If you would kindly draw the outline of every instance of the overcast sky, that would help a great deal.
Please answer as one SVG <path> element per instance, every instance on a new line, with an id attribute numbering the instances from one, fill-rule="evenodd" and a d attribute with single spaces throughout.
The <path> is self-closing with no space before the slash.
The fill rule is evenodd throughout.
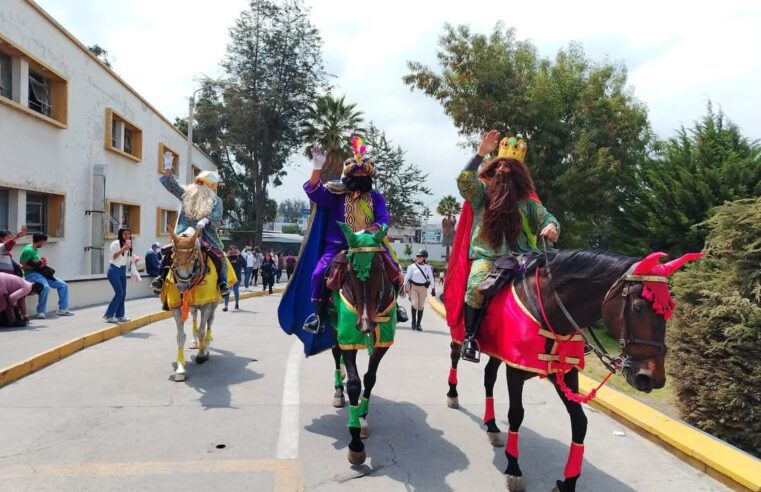
<path id="1" fill-rule="evenodd" d="M 628 2 L 593 1 L 566 2 L 554 1 L 515 2 L 474 0 L 456 2 L 395 0 L 367 2 L 343 0 L 306 0 L 312 11 L 312 20 L 322 34 L 327 71 L 335 75 L 336 95 L 343 95 L 407 152 L 408 159 L 428 173 L 433 196 L 425 197 L 432 209 L 443 195 L 456 193 L 455 178 L 468 156 L 458 145 L 456 129 L 437 103 L 418 92 L 411 92 L 401 81 L 409 59 L 436 67 L 437 42 L 445 22 L 469 24 L 474 32 L 489 32 L 498 20 L 517 29 L 517 37 L 534 41 L 542 55 L 550 56 L 573 40 L 582 44 L 589 57 L 625 63 L 635 96 L 647 105 L 652 126 L 660 137 L 668 137 L 682 124 L 688 126 L 703 114 L 709 97 L 752 139 L 761 138 L 761 1 L 739 0 L 678 2 L 669 0 Z M 187 114 L 187 98 L 203 76 L 222 76 L 219 66 L 228 42 L 228 30 L 249 2 L 242 0 L 132 0 L 120 2 L 96 0 L 36 0 L 49 13 L 86 45 L 98 44 L 109 51 L 115 71 L 171 120 Z M 271 190 L 274 199 L 304 198 L 300 187 L 311 169 L 304 158 L 294 155 L 283 186 Z"/>

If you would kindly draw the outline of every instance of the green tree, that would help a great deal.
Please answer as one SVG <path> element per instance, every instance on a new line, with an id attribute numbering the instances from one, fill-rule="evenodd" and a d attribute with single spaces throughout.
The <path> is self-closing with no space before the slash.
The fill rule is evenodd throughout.
<path id="1" fill-rule="evenodd" d="M 285 233 L 303 235 L 303 231 L 302 230 L 299 226 L 298 224 L 286 224 L 282 226 L 282 232 Z"/>
<path id="2" fill-rule="evenodd" d="M 461 212 L 461 205 L 453 195 L 447 195 L 440 200 L 437 206 L 437 213 L 444 217 L 442 221 L 442 243 L 445 247 L 445 261 L 449 260 L 450 251 L 454 238 L 454 234 L 456 223 L 456 218 Z"/>
<path id="3" fill-rule="evenodd" d="M 627 73 L 623 66 L 590 60 L 577 43 L 560 50 L 553 59 L 541 58 L 532 42 L 516 40 L 515 31 L 498 24 L 490 35 L 473 34 L 467 26 L 445 26 L 438 53 L 441 68 L 438 72 L 417 62 L 408 62 L 409 72 L 403 79 L 406 84 L 439 101 L 467 142 L 475 143 L 485 131 L 496 129 L 508 134 L 522 133 L 529 143 L 527 161 L 540 196 L 548 209 L 557 215 L 563 227 L 561 246 L 607 247 L 623 216 L 618 205 L 630 196 L 637 187 L 634 177 L 635 166 L 644 159 L 651 137 L 645 106 L 635 99 L 626 84 Z"/>
<path id="4" fill-rule="evenodd" d="M 364 130 L 359 126 L 363 123 L 362 112 L 356 110 L 356 104 L 352 103 L 346 104 L 344 95 L 335 99 L 330 93 L 319 98 L 307 108 L 301 130 L 301 138 L 306 145 L 305 155 L 311 159 L 311 146 L 318 143 L 326 152 L 326 161 L 322 171 L 322 180 L 327 181 L 340 178 L 342 170 L 343 161 L 351 155 L 351 136 L 364 134 Z"/>
<path id="5" fill-rule="evenodd" d="M 670 347 L 669 369 L 675 385 L 680 413 L 686 421 L 761 458 L 761 394 L 758 390 L 761 386 L 761 266 L 761 197 L 730 202 L 720 206 L 706 223 L 709 232 L 704 251 L 708 255 L 688 268 L 675 274 L 673 289 L 679 304 L 667 333 Z"/>
<path id="6" fill-rule="evenodd" d="M 384 132 L 375 127 L 371 122 L 366 134 L 368 149 L 376 165 L 375 187 L 384 195 L 390 220 L 390 225 L 401 227 L 416 225 L 420 222 L 420 214 L 423 204 L 421 197 L 432 193 L 424 184 L 428 175 L 423 173 L 415 164 L 406 161 L 404 153 L 400 146 L 394 146 L 392 142 L 387 139 Z"/>
<path id="7" fill-rule="evenodd" d="M 406 244 L 405 244 L 403 252 L 406 257 L 410 257 L 411 256 L 413 251 L 412 249 L 412 245 L 408 243 Z"/>
<path id="8" fill-rule="evenodd" d="M 627 221 L 620 243 L 629 245 L 629 253 L 639 254 L 654 250 L 668 251 L 673 255 L 702 250 L 707 230 L 700 226 L 709 215 L 711 210 L 722 203 L 761 195 L 761 145 L 745 138 L 738 127 L 725 117 L 721 111 L 715 112 L 709 101 L 706 114 L 689 130 L 682 127 L 673 138 L 661 143 L 653 157 L 645 161 L 638 174 L 641 187 L 632 199 L 621 203 Z"/>
<path id="9" fill-rule="evenodd" d="M 103 62 L 104 65 L 110 69 L 114 69 L 113 68 L 110 57 L 108 51 L 97 44 L 88 47 L 88 50 L 94 54 L 99 60 Z"/>
<path id="10" fill-rule="evenodd" d="M 288 221 L 293 221 L 299 218 L 301 215 L 302 210 L 309 210 L 310 206 L 307 201 L 299 199 L 287 199 L 278 204 L 278 214 L 283 217 Z"/>

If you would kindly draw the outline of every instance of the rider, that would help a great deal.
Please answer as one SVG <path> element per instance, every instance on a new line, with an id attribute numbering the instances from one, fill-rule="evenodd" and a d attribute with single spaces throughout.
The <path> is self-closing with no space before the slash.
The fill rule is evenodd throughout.
<path id="1" fill-rule="evenodd" d="M 313 171 L 309 180 L 304 186 L 304 190 L 311 201 L 328 212 L 328 219 L 324 242 L 324 250 L 311 276 L 311 298 L 316 307 L 315 312 L 308 317 L 302 327 L 307 331 L 315 334 L 321 326 L 320 312 L 327 293 L 323 291 L 324 277 L 337 253 L 348 248 L 346 240 L 337 223 L 344 222 L 355 232 L 362 231 L 370 233 L 377 231 L 382 224 L 390 224 L 384 197 L 381 192 L 372 188 L 372 181 L 375 174 L 375 165 L 371 157 L 365 154 L 365 147 L 360 138 L 354 137 L 353 141 L 354 155 L 346 160 L 343 165 L 342 179 L 324 184 L 320 181 L 321 171 L 326 159 L 326 153 L 316 145 L 312 149 Z M 397 287 L 401 287 L 403 279 L 399 266 L 390 256 L 387 248 L 382 255 L 386 268 Z M 399 312 L 399 318 L 404 319 L 407 313 Z"/>
<path id="2" fill-rule="evenodd" d="M 168 191 L 183 202 L 175 230 L 178 235 L 190 228 L 202 229 L 200 235 L 202 249 L 207 252 L 217 270 L 220 295 L 225 296 L 230 292 L 227 283 L 227 270 L 222 249 L 222 244 L 217 233 L 217 228 L 221 224 L 223 209 L 222 200 L 216 194 L 220 179 L 218 173 L 211 171 L 203 171 L 195 177 L 193 183 L 183 187 L 177 182 L 172 173 L 173 153 L 167 152 L 164 156 L 164 174 L 160 176 L 160 182 Z M 164 247 L 160 275 L 155 278 L 151 285 L 156 293 L 160 292 L 172 261 L 172 247 Z"/>
<path id="3" fill-rule="evenodd" d="M 468 257 L 472 262 L 465 292 L 464 316 L 466 336 L 462 349 L 462 359 L 478 363 L 478 346 L 474 339 L 480 320 L 485 299 L 478 288 L 489 273 L 494 263 L 499 257 L 510 253 L 518 254 L 536 251 L 536 232 L 553 242 L 558 239 L 560 226 L 557 220 L 541 203 L 536 196 L 533 182 L 524 161 L 527 145 L 520 135 L 499 140 L 499 132 L 494 130 L 483 135 L 477 154 L 468 163 L 457 179 L 458 188 L 462 197 L 470 202 L 473 210 L 473 218 Z M 499 152 L 497 157 L 481 165 L 485 156 L 496 150 L 499 144 Z"/>

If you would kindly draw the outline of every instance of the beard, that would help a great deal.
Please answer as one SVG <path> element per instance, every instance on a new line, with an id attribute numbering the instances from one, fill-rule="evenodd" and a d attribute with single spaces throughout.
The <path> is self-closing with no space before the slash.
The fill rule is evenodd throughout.
<path id="1" fill-rule="evenodd" d="M 527 169 L 522 163 L 509 159 L 510 172 L 495 172 L 492 180 L 488 186 L 486 200 L 479 237 L 495 249 L 500 249 L 504 243 L 511 247 L 516 244 L 522 230 L 519 203 L 523 200 L 527 200 L 534 189 L 533 183 Z M 491 164 L 495 170 L 500 162 L 495 162 Z"/>
<path id="2" fill-rule="evenodd" d="M 342 177 L 342 181 L 348 190 L 352 192 L 368 193 L 368 192 L 372 191 L 372 177 L 368 176 L 355 176 L 350 175 Z"/>
<path id="3" fill-rule="evenodd" d="M 206 186 L 193 183 L 186 186 L 182 201 L 182 210 L 189 219 L 194 220 L 199 220 L 203 218 L 207 218 L 210 214 L 215 204 L 215 195 L 213 191 Z"/>

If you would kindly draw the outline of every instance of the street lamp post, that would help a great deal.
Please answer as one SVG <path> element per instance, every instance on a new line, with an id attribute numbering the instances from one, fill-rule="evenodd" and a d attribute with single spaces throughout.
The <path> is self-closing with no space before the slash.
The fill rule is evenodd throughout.
<path id="1" fill-rule="evenodd" d="M 192 162 L 193 140 L 193 127 L 194 113 L 195 97 L 198 92 L 202 90 L 200 87 L 193 92 L 189 99 L 189 110 L 187 122 L 187 160 L 188 182 L 192 181 Z"/>

